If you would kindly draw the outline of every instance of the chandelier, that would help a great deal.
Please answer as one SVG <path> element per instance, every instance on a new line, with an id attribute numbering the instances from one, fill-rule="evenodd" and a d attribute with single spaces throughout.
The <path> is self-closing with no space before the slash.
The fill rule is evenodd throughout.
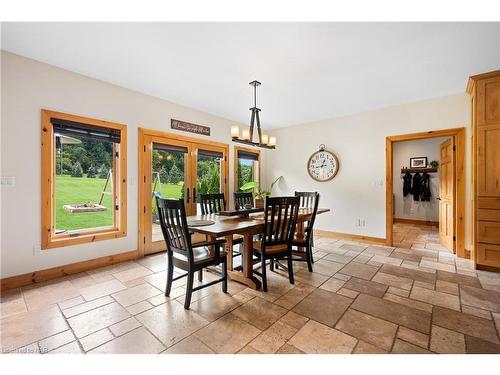
<path id="1" fill-rule="evenodd" d="M 257 86 L 261 85 L 261 83 L 255 80 L 249 83 L 254 89 L 254 106 L 249 110 L 252 112 L 251 116 L 250 125 L 249 129 L 243 129 L 241 138 L 240 135 L 240 131 L 239 126 L 231 126 L 231 136 L 233 141 L 236 142 L 258 147 L 270 149 L 275 149 L 276 145 L 276 137 L 267 135 L 262 133 L 261 129 L 259 113 L 262 110 L 256 106 L 256 92 Z M 257 125 L 258 142 L 254 142 L 253 139 L 255 121 Z"/>

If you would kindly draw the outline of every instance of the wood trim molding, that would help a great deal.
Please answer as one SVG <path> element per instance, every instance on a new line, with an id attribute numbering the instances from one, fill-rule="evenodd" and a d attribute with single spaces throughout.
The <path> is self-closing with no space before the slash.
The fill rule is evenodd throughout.
<path id="1" fill-rule="evenodd" d="M 386 243 L 391 246 L 393 242 L 393 231 L 392 231 L 393 217 L 393 143 L 398 142 L 447 136 L 454 137 L 456 149 L 455 192 L 455 217 L 456 255 L 460 257 L 466 257 L 465 242 L 465 163 L 466 146 L 465 127 L 456 128 L 391 136 L 386 137 Z"/>
<path id="2" fill-rule="evenodd" d="M 491 78 L 500 75 L 500 70 L 497 70 L 489 72 L 472 76 L 469 77 L 466 88 L 466 92 L 470 94 L 472 94 L 473 89 L 475 85 L 476 81 Z"/>
<path id="3" fill-rule="evenodd" d="M 379 244 L 385 244 L 387 239 L 383 238 L 373 237 L 361 235 L 330 231 L 318 229 L 314 229 L 314 234 L 317 235 L 330 238 L 343 239 L 347 240 L 363 242 Z"/>
<path id="4" fill-rule="evenodd" d="M 413 219 L 395 218 L 394 219 L 394 223 L 412 224 L 419 225 L 423 225 L 438 226 L 440 222 L 436 221 L 430 221 Z"/>
<path id="5" fill-rule="evenodd" d="M 6 278 L 0 280 L 0 289 L 3 291 L 8 289 L 17 288 L 70 275 L 82 272 L 101 267 L 136 259 L 139 257 L 138 250 L 126 252 L 74 263 L 42 270 L 32 272 Z"/>
<path id="6" fill-rule="evenodd" d="M 255 154 L 258 156 L 258 160 L 259 164 L 258 172 L 259 190 L 260 188 L 261 172 L 260 174 L 261 168 L 260 164 L 261 160 L 260 155 L 260 150 L 255 149 L 246 147 L 238 146 L 234 146 L 233 165 L 233 186 L 234 192 L 238 192 L 239 187 L 238 186 L 238 152 L 239 150 L 244 151 Z"/>
<path id="7" fill-rule="evenodd" d="M 127 125 L 116 123 L 75 115 L 42 109 L 41 114 L 42 165 L 41 182 L 42 199 L 41 216 L 41 246 L 43 250 L 115 238 L 124 237 L 127 233 Z M 120 130 L 121 137 L 119 157 L 118 163 L 113 157 L 113 164 L 119 163 L 119 180 L 117 184 L 118 174 L 113 174 L 113 185 L 118 187 L 119 197 L 115 192 L 113 205 L 119 205 L 119 210 L 114 210 L 114 226 L 107 228 L 93 228 L 81 230 L 79 236 L 53 234 L 55 221 L 54 211 L 54 193 L 55 171 L 53 126 L 50 120 L 51 117 Z"/>
<path id="8" fill-rule="evenodd" d="M 225 143 L 204 139 L 206 138 L 200 138 L 181 135 L 176 133 L 168 132 L 140 127 L 139 128 L 139 134 L 142 134 L 144 136 L 148 135 L 154 137 L 167 138 L 182 141 L 194 143 L 199 143 L 221 147 L 229 147 L 229 145 Z"/>

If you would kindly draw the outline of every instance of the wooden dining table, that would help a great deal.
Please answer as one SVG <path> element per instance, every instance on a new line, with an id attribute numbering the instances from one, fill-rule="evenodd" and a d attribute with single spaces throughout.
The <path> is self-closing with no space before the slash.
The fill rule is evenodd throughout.
<path id="1" fill-rule="evenodd" d="M 211 241 L 222 238 L 226 239 L 225 246 L 227 257 L 228 277 L 232 280 L 243 284 L 253 289 L 260 289 L 261 283 L 253 274 L 253 243 L 254 235 L 263 233 L 264 227 L 264 213 L 256 213 L 245 217 L 223 216 L 215 214 L 187 216 L 188 222 L 196 220 L 209 220 L 214 222 L 214 224 L 205 226 L 190 226 L 190 231 L 202 234 L 208 237 Z M 242 271 L 236 270 L 233 266 L 233 241 L 234 235 L 242 235 L 243 237 Z M 300 208 L 298 213 L 297 226 L 297 238 L 300 239 L 304 238 L 304 223 L 308 221 L 312 214 L 312 208 Z M 317 214 L 322 214 L 330 211 L 330 209 L 324 208 L 318 208 Z"/>

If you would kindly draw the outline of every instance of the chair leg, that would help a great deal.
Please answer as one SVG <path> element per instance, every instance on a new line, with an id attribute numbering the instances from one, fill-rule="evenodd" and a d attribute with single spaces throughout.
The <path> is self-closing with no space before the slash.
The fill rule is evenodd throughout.
<path id="1" fill-rule="evenodd" d="M 222 272 L 223 276 L 222 289 L 223 293 L 227 293 L 228 289 L 227 274 L 227 260 L 224 260 L 223 264 L 222 262 Z"/>
<path id="2" fill-rule="evenodd" d="M 192 292 L 193 292 L 194 272 L 189 271 L 187 278 L 187 287 L 185 301 L 184 307 L 185 309 L 189 309 L 191 301 Z"/>
<path id="3" fill-rule="evenodd" d="M 261 265 L 262 283 L 262 289 L 265 293 L 266 292 L 268 291 L 267 286 L 267 280 L 266 269 L 265 258 L 263 254 L 261 256 Z"/>
<path id="4" fill-rule="evenodd" d="M 172 259 L 169 259 L 168 261 L 167 274 L 167 279 L 165 292 L 165 296 L 167 296 L 168 297 L 170 293 L 172 285 L 173 273 L 174 268 L 173 266 Z"/>
<path id="5" fill-rule="evenodd" d="M 287 255 L 288 272 L 289 276 L 289 280 L 290 284 L 294 284 L 293 266 L 292 255 L 290 252 L 288 256 Z"/>
<path id="6" fill-rule="evenodd" d="M 270 262 L 270 271 L 274 271 L 274 265 L 275 267 L 274 260 L 275 259 L 271 259 Z"/>
<path id="7" fill-rule="evenodd" d="M 313 272 L 312 263 L 312 250 L 310 246 L 309 245 L 306 249 L 306 260 L 309 272 Z"/>
<path id="8" fill-rule="evenodd" d="M 203 270 L 200 270 L 198 273 L 198 281 L 201 282 L 203 281 Z"/>

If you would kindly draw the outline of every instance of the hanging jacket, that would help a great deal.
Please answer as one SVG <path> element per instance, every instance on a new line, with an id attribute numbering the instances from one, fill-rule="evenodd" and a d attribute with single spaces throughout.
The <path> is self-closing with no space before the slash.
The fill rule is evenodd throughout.
<path id="1" fill-rule="evenodd" d="M 422 201 L 430 201 L 431 194 L 430 185 L 430 178 L 429 174 L 423 172 L 421 180 L 420 199 Z"/>
<path id="2" fill-rule="evenodd" d="M 419 199 L 421 192 L 421 185 L 422 179 L 420 174 L 419 173 L 415 173 L 413 177 L 412 184 L 411 192 L 415 201 L 419 201 Z"/>
<path id="3" fill-rule="evenodd" d="M 403 193 L 404 197 L 411 193 L 412 175 L 408 172 L 406 172 L 403 178 Z"/>

